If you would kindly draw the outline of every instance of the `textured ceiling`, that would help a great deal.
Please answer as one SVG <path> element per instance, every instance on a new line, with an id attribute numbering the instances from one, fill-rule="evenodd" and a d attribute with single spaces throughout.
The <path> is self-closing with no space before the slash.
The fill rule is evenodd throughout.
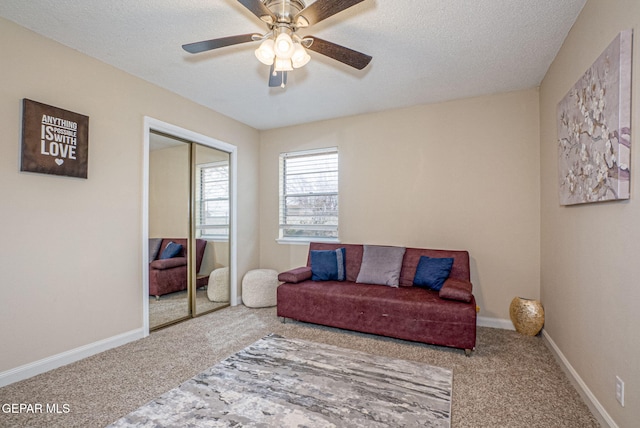
<path id="1" fill-rule="evenodd" d="M 358 71 L 312 51 L 310 64 L 290 73 L 286 89 L 267 87 L 269 67 L 258 62 L 253 53 L 259 43 L 253 42 L 196 55 L 182 51 L 182 44 L 226 36 L 266 31 L 266 26 L 235 0 L 1 0 L 0 15 L 47 37 L 261 130 L 350 115 L 535 87 L 539 85 L 586 0 L 366 0 L 298 34 L 313 35 L 373 56 L 368 68 Z"/>

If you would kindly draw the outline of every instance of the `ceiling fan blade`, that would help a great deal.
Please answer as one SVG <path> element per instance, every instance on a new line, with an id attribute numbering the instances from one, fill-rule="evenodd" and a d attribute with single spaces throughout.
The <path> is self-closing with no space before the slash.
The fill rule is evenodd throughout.
<path id="1" fill-rule="evenodd" d="M 246 34 L 233 36 L 191 43 L 182 45 L 182 48 L 186 51 L 193 54 L 215 49 L 232 45 L 253 41 L 254 32 L 250 34 Z"/>
<path id="2" fill-rule="evenodd" d="M 305 38 L 313 38 L 313 43 L 308 48 L 308 49 L 329 57 L 360 70 L 364 69 L 371 61 L 373 57 L 362 53 L 328 41 L 313 36 L 309 36 Z"/>
<path id="3" fill-rule="evenodd" d="M 365 0 L 318 0 L 313 3 L 298 13 L 294 18 L 293 22 L 302 27 L 313 25 L 342 11 Z"/>
<path id="4" fill-rule="evenodd" d="M 286 86 L 287 82 L 287 71 L 281 71 L 275 72 L 275 66 L 271 65 L 269 77 L 269 87 L 282 87 Z"/>
<path id="5" fill-rule="evenodd" d="M 260 19 L 268 23 L 275 23 L 277 20 L 276 16 L 269 10 L 261 0 L 238 0 L 238 1 Z"/>

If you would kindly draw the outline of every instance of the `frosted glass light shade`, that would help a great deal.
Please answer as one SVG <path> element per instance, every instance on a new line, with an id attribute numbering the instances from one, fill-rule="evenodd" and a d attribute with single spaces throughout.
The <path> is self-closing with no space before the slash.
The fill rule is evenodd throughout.
<path id="1" fill-rule="evenodd" d="M 282 33 L 277 36 L 275 41 L 275 45 L 274 49 L 276 57 L 283 59 L 290 59 L 294 53 L 295 49 L 293 41 L 290 36 L 286 33 Z"/>
<path id="2" fill-rule="evenodd" d="M 299 42 L 295 44 L 294 52 L 291 58 L 293 68 L 298 68 L 302 67 L 308 63 L 310 59 L 309 55 L 304 48 Z"/>
<path id="3" fill-rule="evenodd" d="M 274 62 L 275 53 L 274 50 L 274 39 L 265 39 L 261 44 L 258 49 L 255 50 L 255 55 L 260 62 L 266 65 L 272 65 Z"/>
<path id="4" fill-rule="evenodd" d="M 276 57 L 274 70 L 277 71 L 291 71 L 293 70 L 292 63 L 290 59 L 281 59 L 283 58 Z"/>

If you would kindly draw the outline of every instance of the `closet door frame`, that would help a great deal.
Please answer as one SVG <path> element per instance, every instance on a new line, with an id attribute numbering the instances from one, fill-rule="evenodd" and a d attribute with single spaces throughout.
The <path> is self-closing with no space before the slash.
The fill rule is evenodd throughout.
<path id="1" fill-rule="evenodd" d="M 143 158 L 142 221 L 142 237 L 141 241 L 142 255 L 142 274 L 143 328 L 145 337 L 149 335 L 149 304 L 148 299 L 149 293 L 148 250 L 149 228 L 149 140 L 151 130 L 155 131 L 223 151 L 229 153 L 230 177 L 230 243 L 229 247 L 230 279 L 230 305 L 235 307 L 238 303 L 237 280 L 237 167 L 237 147 L 231 144 L 149 117 L 145 116 L 143 133 L 144 137 Z"/>

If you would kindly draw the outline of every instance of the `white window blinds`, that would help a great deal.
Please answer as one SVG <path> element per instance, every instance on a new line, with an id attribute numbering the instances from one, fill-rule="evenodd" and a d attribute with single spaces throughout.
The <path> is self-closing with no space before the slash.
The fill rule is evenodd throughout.
<path id="1" fill-rule="evenodd" d="M 198 171 L 197 178 L 199 190 L 196 200 L 196 231 L 198 237 L 207 239 L 228 239 L 229 233 L 229 162 L 216 162 L 198 166 Z"/>
<path id="2" fill-rule="evenodd" d="M 318 240 L 338 240 L 338 154 L 337 147 L 312 151 L 285 153 L 280 155 L 280 239 L 297 239 L 309 241 Z"/>

